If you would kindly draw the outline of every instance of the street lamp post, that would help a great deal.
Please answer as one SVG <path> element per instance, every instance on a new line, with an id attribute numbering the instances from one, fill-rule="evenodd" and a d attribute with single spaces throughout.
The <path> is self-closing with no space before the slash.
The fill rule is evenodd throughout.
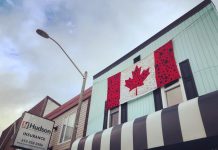
<path id="1" fill-rule="evenodd" d="M 61 46 L 58 42 L 51 37 L 44 31 L 40 29 L 38 29 L 37 28 L 36 33 L 45 38 L 50 39 L 60 47 L 60 48 L 67 57 L 71 62 L 83 78 L 83 81 L 81 90 L 78 104 L 76 116 L 74 124 L 73 132 L 70 145 L 70 150 L 72 145 L 72 144 L 76 139 L 77 130 L 79 121 L 80 114 L 82 102 L 84 95 L 85 86 L 87 78 L 87 72 L 86 70 L 83 74 L 81 71 L 74 62 L 69 56 L 66 52 Z"/>

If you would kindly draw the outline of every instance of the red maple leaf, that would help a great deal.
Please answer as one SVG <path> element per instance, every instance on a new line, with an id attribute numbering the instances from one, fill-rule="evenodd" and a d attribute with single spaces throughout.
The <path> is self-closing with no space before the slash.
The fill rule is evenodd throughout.
<path id="1" fill-rule="evenodd" d="M 151 68 L 147 68 L 147 69 L 142 71 L 142 74 L 141 71 L 141 67 L 138 67 L 137 64 L 134 71 L 132 71 L 132 78 L 130 78 L 127 80 L 125 80 L 125 86 L 129 88 L 129 92 L 130 91 L 134 89 L 136 89 L 136 95 L 138 94 L 137 91 L 137 87 L 139 87 L 145 84 L 143 83 L 144 81 L 150 73 L 149 70 Z"/>

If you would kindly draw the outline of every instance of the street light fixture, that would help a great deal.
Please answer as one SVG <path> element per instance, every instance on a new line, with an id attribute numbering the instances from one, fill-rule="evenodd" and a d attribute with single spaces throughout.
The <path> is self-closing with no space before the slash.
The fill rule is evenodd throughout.
<path id="1" fill-rule="evenodd" d="M 54 42 L 60 47 L 63 52 L 71 62 L 83 78 L 83 81 L 80 95 L 78 105 L 76 116 L 74 124 L 73 132 L 71 140 L 70 147 L 71 149 L 72 144 L 76 139 L 77 130 L 79 121 L 80 114 L 82 102 L 84 95 L 85 86 L 87 78 L 87 71 L 84 72 L 84 75 L 74 62 L 65 51 L 58 42 L 51 37 L 44 31 L 40 29 L 38 29 L 37 28 L 36 33 L 45 38 L 50 39 Z"/>

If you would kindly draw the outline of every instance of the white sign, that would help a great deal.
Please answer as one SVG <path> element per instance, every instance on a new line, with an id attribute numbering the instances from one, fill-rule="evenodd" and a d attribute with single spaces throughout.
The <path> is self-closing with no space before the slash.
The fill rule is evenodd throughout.
<path id="1" fill-rule="evenodd" d="M 54 124 L 54 122 L 37 116 L 33 115 L 29 113 L 25 113 L 19 129 L 16 137 L 13 146 L 21 148 L 29 149 L 34 150 L 47 150 L 48 148 L 48 147 Z"/>

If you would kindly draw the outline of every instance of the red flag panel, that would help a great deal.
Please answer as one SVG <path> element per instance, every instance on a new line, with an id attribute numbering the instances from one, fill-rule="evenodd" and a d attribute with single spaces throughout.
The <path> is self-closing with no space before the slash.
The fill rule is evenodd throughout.
<path id="1" fill-rule="evenodd" d="M 180 78 L 180 76 L 176 63 L 174 55 L 173 46 L 172 41 L 169 41 L 169 42 L 159 48 L 154 52 L 155 64 L 155 74 L 157 86 L 158 88 L 163 86 L 175 80 Z"/>
<path id="2" fill-rule="evenodd" d="M 115 107 L 119 106 L 120 102 L 120 85 L 121 79 L 120 81 L 121 75 L 120 71 L 119 73 L 116 74 L 108 78 L 108 84 L 107 97 L 106 108 L 107 110 Z"/>

